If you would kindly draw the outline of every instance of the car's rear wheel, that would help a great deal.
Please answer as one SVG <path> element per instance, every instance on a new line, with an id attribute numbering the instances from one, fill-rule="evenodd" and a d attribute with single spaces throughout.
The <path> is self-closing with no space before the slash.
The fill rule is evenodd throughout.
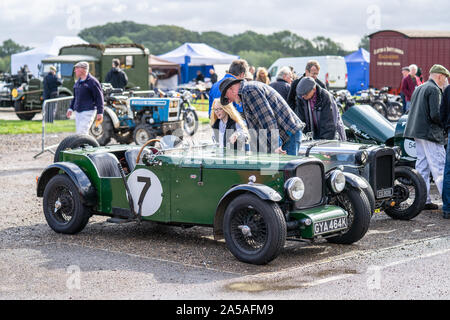
<path id="1" fill-rule="evenodd" d="M 243 262 L 255 264 L 266 264 L 277 257 L 284 245 L 286 238 L 286 223 L 282 211 L 276 203 L 262 200 L 258 197 L 252 194 L 243 194 L 232 200 L 225 210 L 223 225 L 224 235 L 227 246 L 232 254 L 239 260 Z"/>
<path id="2" fill-rule="evenodd" d="M 394 201 L 396 198 L 396 205 L 393 207 L 389 207 L 385 209 L 385 213 L 393 219 L 404 220 L 410 220 L 417 216 L 423 209 L 425 205 L 427 195 L 426 184 L 423 178 L 416 170 L 406 166 L 395 167 L 394 196 Z"/>
<path id="3" fill-rule="evenodd" d="M 67 137 L 62 140 L 58 146 L 55 152 L 54 158 L 54 162 L 59 162 L 61 158 L 60 156 L 60 152 L 65 150 L 68 149 L 73 149 L 81 147 L 86 145 L 95 147 L 99 147 L 99 144 L 96 139 L 89 135 L 79 134 L 75 134 Z"/>
<path id="4" fill-rule="evenodd" d="M 345 190 L 333 197 L 329 203 L 340 207 L 346 210 L 348 214 L 348 230 L 342 235 L 327 238 L 328 242 L 340 244 L 351 244 L 360 240 L 365 235 L 369 228 L 371 217 L 371 206 L 365 192 L 360 188 L 347 187 Z"/>
<path id="5" fill-rule="evenodd" d="M 84 229 L 90 217 L 88 208 L 83 205 L 80 193 L 70 178 L 64 174 L 59 174 L 50 179 L 45 188 L 43 196 L 43 204 L 44 214 L 48 224 L 55 232 L 69 234 L 74 234 L 79 232 Z"/>

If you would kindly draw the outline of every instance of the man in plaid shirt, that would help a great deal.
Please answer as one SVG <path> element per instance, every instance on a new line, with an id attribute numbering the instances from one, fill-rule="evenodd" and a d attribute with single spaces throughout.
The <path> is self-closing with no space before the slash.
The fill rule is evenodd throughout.
<path id="1" fill-rule="evenodd" d="M 243 112 L 249 129 L 251 134 L 252 129 L 257 131 L 258 139 L 254 139 L 252 135 L 252 145 L 257 141 L 262 142 L 262 137 L 266 137 L 268 152 L 285 153 L 297 156 L 301 141 L 302 130 L 305 125 L 292 110 L 280 94 L 268 85 L 254 81 L 244 81 L 240 79 L 227 78 L 220 84 L 221 98 L 221 104 L 225 105 L 231 102 L 242 103 Z M 266 149 L 259 144 L 259 151 Z"/>

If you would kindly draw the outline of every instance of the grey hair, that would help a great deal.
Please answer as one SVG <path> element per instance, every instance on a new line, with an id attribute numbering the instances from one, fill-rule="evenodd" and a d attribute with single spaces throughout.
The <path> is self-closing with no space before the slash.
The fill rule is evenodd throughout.
<path id="1" fill-rule="evenodd" d="M 292 73 L 290 67 L 286 66 L 283 66 L 278 72 L 276 78 L 279 79 L 283 79 L 285 75 L 291 74 Z"/>
<path id="2" fill-rule="evenodd" d="M 418 68 L 417 65 L 413 64 L 412 63 L 409 67 L 410 71 L 413 67 L 417 72 Z"/>

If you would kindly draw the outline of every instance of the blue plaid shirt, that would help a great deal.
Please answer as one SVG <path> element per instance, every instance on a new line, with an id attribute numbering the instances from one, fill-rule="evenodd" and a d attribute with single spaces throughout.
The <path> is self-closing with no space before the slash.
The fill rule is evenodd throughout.
<path id="1" fill-rule="evenodd" d="M 268 133 L 268 140 L 269 146 L 271 141 L 270 130 L 279 130 L 279 136 L 282 145 L 288 141 L 291 136 L 303 129 L 305 125 L 292 110 L 280 94 L 270 86 L 257 81 L 242 81 L 238 93 L 241 99 L 244 114 L 247 121 L 248 128 L 258 130 L 263 129 L 267 129 Z"/>

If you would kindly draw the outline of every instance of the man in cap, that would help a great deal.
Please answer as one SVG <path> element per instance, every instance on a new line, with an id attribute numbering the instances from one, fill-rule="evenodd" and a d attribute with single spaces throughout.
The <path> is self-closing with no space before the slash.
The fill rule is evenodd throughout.
<path id="1" fill-rule="evenodd" d="M 449 71 L 441 65 L 436 64 L 431 67 L 429 80 L 422 85 L 417 87 L 414 91 L 411 98 L 411 105 L 409 114 L 404 133 L 404 137 L 410 137 L 415 138 L 417 158 L 415 168 L 425 180 L 427 188 L 427 199 L 425 209 L 432 210 L 438 209 L 438 206 L 432 202 L 429 194 L 430 186 L 430 175 L 431 173 L 439 192 L 442 197 L 443 185 L 443 176 L 446 156 L 444 145 L 445 144 L 444 131 L 440 117 L 440 104 L 442 97 L 442 89 L 447 79 L 450 75 Z"/>
<path id="2" fill-rule="evenodd" d="M 442 193 L 443 207 L 442 205 L 443 217 L 446 219 L 450 219 L 450 148 L 447 144 L 445 166 L 444 170 L 443 183 L 443 189 Z M 440 107 L 440 114 L 441 122 L 447 132 L 448 141 L 450 141 L 450 87 L 447 82 L 444 91 Z"/>
<path id="3" fill-rule="evenodd" d="M 50 66 L 49 69 L 50 69 L 48 74 L 44 77 L 43 84 L 43 98 L 44 100 L 52 98 L 56 98 L 58 95 L 58 88 L 62 83 L 60 77 L 56 75 L 57 70 L 55 66 Z"/>
<path id="4" fill-rule="evenodd" d="M 286 153 L 292 155 L 297 155 L 300 146 L 302 131 L 304 124 L 291 109 L 281 95 L 268 85 L 255 81 L 246 81 L 242 79 L 227 78 L 223 80 L 220 85 L 221 97 L 221 102 L 223 106 L 231 102 L 241 103 L 243 111 L 251 137 L 252 148 L 255 148 L 255 143 L 259 141 L 258 150 L 263 151 L 281 153 Z M 267 145 L 261 145 L 265 140 L 267 141 Z"/>
<path id="5" fill-rule="evenodd" d="M 74 67 L 75 71 L 75 75 L 78 79 L 74 86 L 74 97 L 67 112 L 67 117 L 70 118 L 74 110 L 75 112 L 76 128 L 76 134 L 89 134 L 89 130 L 95 118 L 99 122 L 103 121 L 103 104 L 104 100 L 101 86 L 98 80 L 89 73 L 89 63 L 82 61 L 84 62 L 78 62 Z"/>
<path id="6" fill-rule="evenodd" d="M 295 112 L 306 125 L 303 131 L 304 134 L 311 131 L 312 139 L 335 139 L 337 131 L 332 108 L 332 99 L 327 91 L 318 85 L 313 77 L 303 77 L 298 84 L 296 90 L 296 103 Z"/>

